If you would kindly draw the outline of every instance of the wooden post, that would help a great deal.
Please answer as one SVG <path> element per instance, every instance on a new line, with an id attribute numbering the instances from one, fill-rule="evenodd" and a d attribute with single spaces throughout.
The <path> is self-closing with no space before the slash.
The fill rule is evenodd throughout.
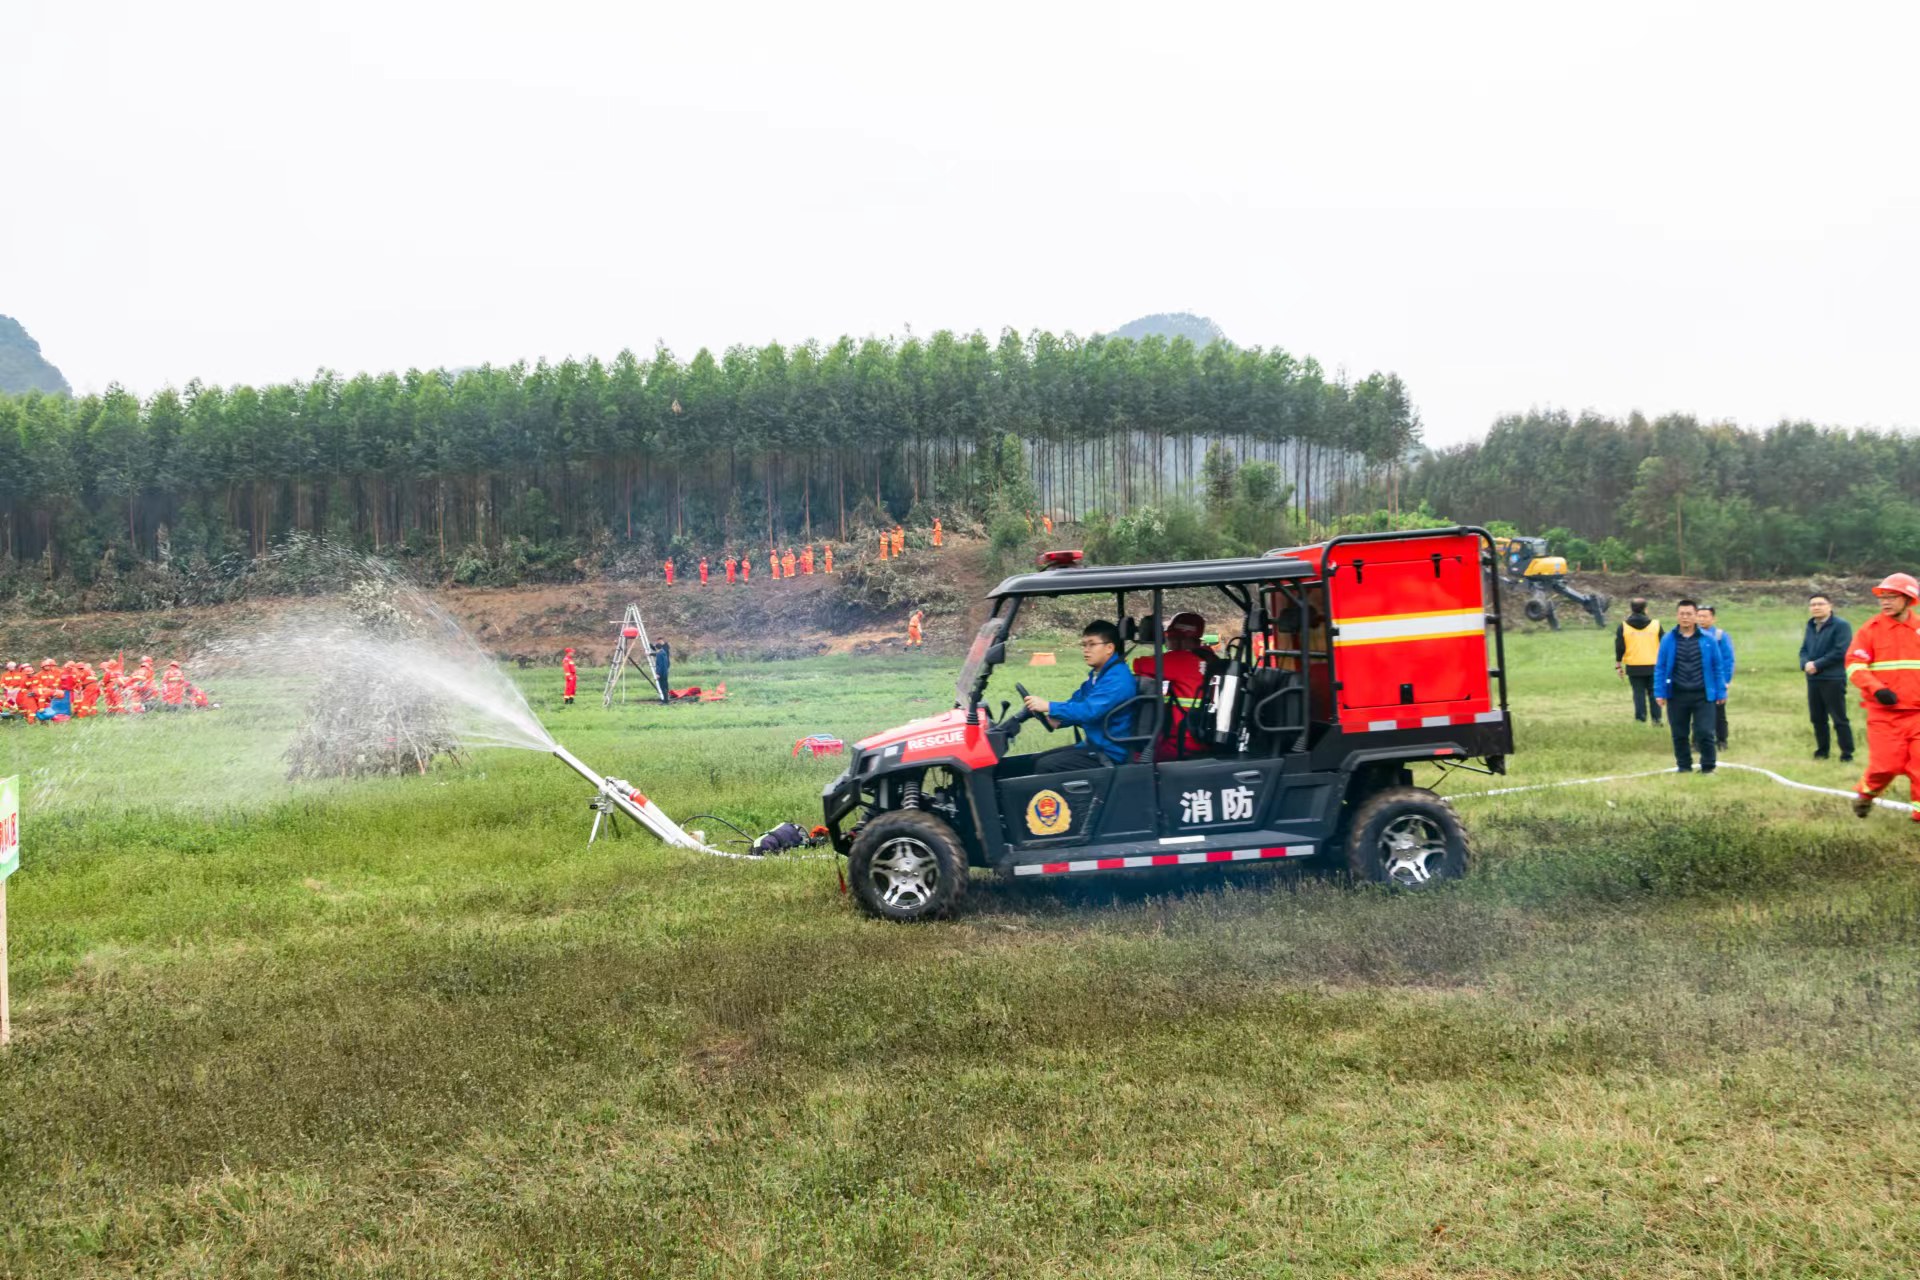
<path id="1" fill-rule="evenodd" d="M 8 966 L 6 879 L 19 867 L 18 818 L 18 777 L 0 778 L 0 1047 L 6 1046 L 11 1039 Z"/>
<path id="2" fill-rule="evenodd" d="M 8 978 L 8 950 L 6 920 L 7 908 L 5 879 L 0 877 L 0 1048 L 9 1044 L 11 1036 Z"/>

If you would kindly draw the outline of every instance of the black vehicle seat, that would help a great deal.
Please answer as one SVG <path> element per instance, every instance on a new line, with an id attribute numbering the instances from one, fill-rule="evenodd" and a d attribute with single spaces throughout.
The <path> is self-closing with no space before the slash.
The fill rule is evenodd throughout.
<path id="1" fill-rule="evenodd" d="M 1158 737 L 1165 719 L 1157 681 L 1151 676 L 1136 675 L 1134 697 L 1107 712 L 1103 725 L 1109 738 L 1127 749 L 1130 760 L 1137 761 L 1151 758 L 1152 748 Z M 1122 735 L 1111 732 L 1112 721 L 1124 710 L 1131 715 L 1128 732 Z"/>
<path id="2" fill-rule="evenodd" d="M 1301 726 L 1292 722 L 1303 717 L 1304 707 L 1303 698 L 1288 695 L 1299 688 L 1298 672 L 1263 665 L 1250 672 L 1246 723 L 1250 731 L 1249 748 L 1264 753 L 1291 744 L 1279 742 L 1283 738 L 1291 739 Z"/>

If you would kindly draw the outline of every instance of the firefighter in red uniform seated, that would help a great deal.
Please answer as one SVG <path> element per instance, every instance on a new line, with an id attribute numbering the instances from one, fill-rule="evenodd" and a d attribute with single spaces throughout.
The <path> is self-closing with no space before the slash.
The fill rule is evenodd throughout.
<path id="1" fill-rule="evenodd" d="M 62 699 L 61 680 L 61 672 L 52 658 L 44 658 L 37 679 L 37 693 L 39 704 L 43 711 L 51 709 L 57 714 L 60 710 L 54 705 Z"/>
<path id="2" fill-rule="evenodd" d="M 180 710 L 186 705 L 186 681 L 179 662 L 176 660 L 169 663 L 162 679 L 162 703 L 167 710 Z"/>
<path id="3" fill-rule="evenodd" d="M 1197 745 L 1188 740 L 1185 730 L 1185 715 L 1197 702 L 1206 685 L 1206 667 L 1200 652 L 1200 639 L 1205 631 L 1205 619 L 1193 611 L 1176 614 L 1166 627 L 1165 644 L 1161 657 L 1164 672 L 1162 696 L 1172 701 L 1165 734 L 1155 747 L 1156 759 L 1180 758 L 1192 752 Z M 1154 656 L 1148 647 L 1145 652 L 1134 660 L 1133 669 L 1136 676 L 1154 677 Z M 1149 618 L 1142 647 L 1151 645 L 1153 628 L 1159 625 L 1158 620 Z"/>
<path id="4" fill-rule="evenodd" d="M 563 705 L 573 705 L 577 687 L 577 667 L 575 661 L 575 650 L 569 647 L 565 649 L 562 666 L 564 682 L 563 691 Z"/>
<path id="5" fill-rule="evenodd" d="M 37 691 L 37 686 L 31 662 L 21 662 L 16 670 L 15 679 L 11 686 L 14 694 L 14 705 L 19 712 L 30 720 L 34 717 L 40 708 Z"/>
<path id="6" fill-rule="evenodd" d="M 1857 788 L 1852 809 L 1862 819 L 1871 814 L 1874 798 L 1902 773 L 1908 777 L 1913 820 L 1920 823 L 1920 610 L 1920 581 L 1905 572 L 1889 575 L 1874 590 L 1880 613 L 1856 631 L 1846 657 L 1847 678 L 1861 690 L 1866 717 L 1869 762 Z"/>
<path id="7" fill-rule="evenodd" d="M 79 717 L 91 717 L 97 714 L 97 705 L 102 693 L 102 686 L 90 663 L 81 663 L 81 679 L 74 701 L 74 716 Z"/>

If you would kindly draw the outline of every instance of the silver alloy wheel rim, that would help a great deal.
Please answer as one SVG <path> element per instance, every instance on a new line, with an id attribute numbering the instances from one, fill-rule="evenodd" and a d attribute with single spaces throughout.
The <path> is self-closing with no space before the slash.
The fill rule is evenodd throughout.
<path id="1" fill-rule="evenodd" d="M 929 846 L 920 839 L 902 836 L 887 840 L 875 854 L 869 863 L 869 876 L 874 890 L 881 904 L 896 910 L 918 910 L 930 903 L 939 886 L 939 867 L 937 858 Z"/>
<path id="2" fill-rule="evenodd" d="M 1446 839 L 1438 824 L 1429 818 L 1418 814 L 1408 814 L 1390 823 L 1382 832 L 1379 841 L 1387 881 L 1409 888 L 1423 887 L 1436 878 L 1447 855 Z"/>

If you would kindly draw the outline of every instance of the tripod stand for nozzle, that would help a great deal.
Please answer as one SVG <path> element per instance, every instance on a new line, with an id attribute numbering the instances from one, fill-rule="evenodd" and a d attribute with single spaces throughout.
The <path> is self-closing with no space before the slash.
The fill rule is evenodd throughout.
<path id="1" fill-rule="evenodd" d="M 654 692 L 655 698 L 664 701 L 665 696 L 652 662 L 653 650 L 637 605 L 630 603 L 618 627 L 618 633 L 603 697 L 603 707 L 610 709 L 616 692 L 625 700 L 624 682 L 626 668 L 629 664 L 642 671 Z M 637 648 L 640 658 L 633 656 Z"/>
<path id="2" fill-rule="evenodd" d="M 618 809 L 604 794 L 598 794 L 588 805 L 595 812 L 589 837 L 589 846 L 595 841 L 600 832 L 603 820 L 605 821 L 609 835 L 618 839 L 621 833 L 617 823 Z"/>

